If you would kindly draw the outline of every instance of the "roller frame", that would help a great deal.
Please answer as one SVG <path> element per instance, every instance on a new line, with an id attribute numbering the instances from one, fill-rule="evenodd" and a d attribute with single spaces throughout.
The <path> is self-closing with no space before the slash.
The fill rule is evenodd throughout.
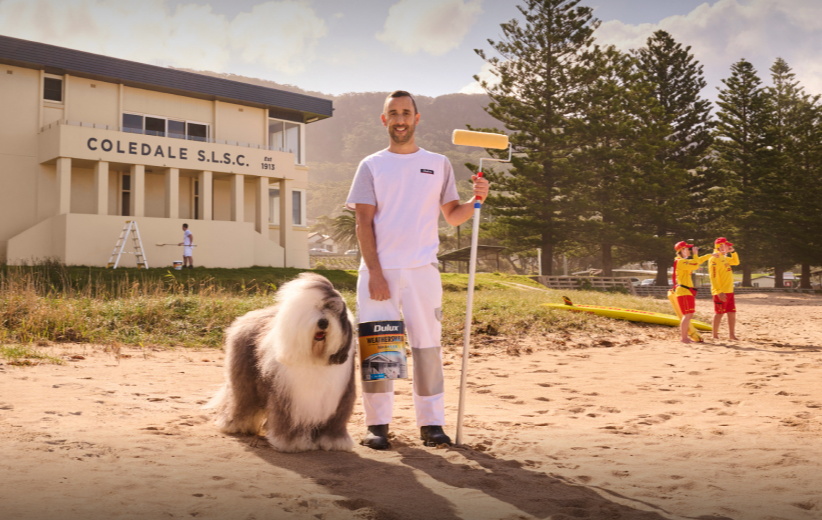
<path id="1" fill-rule="evenodd" d="M 457 423 L 455 441 L 458 446 L 462 443 L 462 430 L 465 408 L 468 360 L 469 356 L 472 315 L 478 239 L 481 207 L 481 199 L 474 202 L 473 227 L 469 268 L 469 276 L 466 317 L 464 332 L 464 342 L 462 359 Z M 508 159 L 480 158 L 478 177 L 483 177 L 483 161 L 504 162 L 510 162 L 512 157 L 512 148 L 509 141 L 508 149 L 509 153 Z"/>

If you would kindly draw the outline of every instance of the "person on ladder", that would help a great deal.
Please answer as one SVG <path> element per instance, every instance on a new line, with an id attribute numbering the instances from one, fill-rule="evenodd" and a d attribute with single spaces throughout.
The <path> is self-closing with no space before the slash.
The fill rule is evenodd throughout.
<path id="1" fill-rule="evenodd" d="M 460 205 L 451 164 L 445 156 L 426 151 L 415 144 L 414 132 L 420 118 L 414 99 L 407 91 L 395 91 L 386 98 L 381 118 L 389 137 L 388 148 L 366 157 L 359 165 L 345 205 L 356 212 L 357 235 L 362 255 L 357 288 L 358 322 L 399 320 L 401 310 L 411 342 L 413 365 L 413 395 L 417 424 L 426 447 L 452 443 L 443 430 L 445 421 L 444 386 L 441 346 L 442 288 L 437 259 L 439 241 L 437 224 L 440 211 L 450 225 L 457 226 L 469 220 L 474 213 L 473 200 Z M 392 419 L 394 395 L 393 380 L 363 382 L 363 395 L 367 432 L 362 444 L 370 448 L 380 450 L 389 448 L 388 429 Z M 473 176 L 474 195 L 485 199 L 489 190 L 488 180 Z"/>
<path id="2" fill-rule="evenodd" d="M 184 252 L 183 267 L 193 268 L 193 235 L 188 228 L 188 224 L 184 223 L 182 227 L 184 234 L 184 241 L 177 245 L 184 247 Z"/>

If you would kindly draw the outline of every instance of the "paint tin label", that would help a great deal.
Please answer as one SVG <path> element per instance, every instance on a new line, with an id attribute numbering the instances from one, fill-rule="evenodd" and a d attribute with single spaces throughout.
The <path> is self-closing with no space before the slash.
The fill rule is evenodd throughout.
<path id="1" fill-rule="evenodd" d="M 358 327 L 362 380 L 367 381 L 390 379 L 402 379 L 408 377 L 407 368 L 407 360 L 405 352 L 404 321 L 377 321 L 360 323 Z"/>

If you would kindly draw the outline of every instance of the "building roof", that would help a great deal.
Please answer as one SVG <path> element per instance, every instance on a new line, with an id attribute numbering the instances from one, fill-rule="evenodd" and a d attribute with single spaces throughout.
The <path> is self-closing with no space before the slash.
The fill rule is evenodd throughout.
<path id="1" fill-rule="evenodd" d="M 333 109 L 331 100 L 200 74 L 126 60 L 0 35 L 0 63 L 41 70 L 54 74 L 64 74 L 122 84 L 133 87 L 210 100 L 217 100 L 268 109 L 277 117 L 304 122 L 331 117 Z"/>

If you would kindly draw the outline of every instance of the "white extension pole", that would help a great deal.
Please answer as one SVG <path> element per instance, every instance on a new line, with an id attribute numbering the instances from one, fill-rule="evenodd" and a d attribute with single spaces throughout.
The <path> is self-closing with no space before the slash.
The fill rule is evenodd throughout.
<path id="1" fill-rule="evenodd" d="M 474 204 L 473 229 L 471 243 L 471 250 L 469 266 L 469 276 L 467 302 L 466 318 L 464 332 L 464 341 L 461 372 L 460 388 L 456 436 L 456 444 L 459 445 L 462 441 L 462 427 L 464 415 L 466 390 L 467 384 L 467 373 L 470 345 L 470 340 L 472 320 L 473 300 L 476 266 L 478 240 L 481 205 L 481 201 L 476 198 Z M 479 177 L 483 176 L 480 172 Z"/>

